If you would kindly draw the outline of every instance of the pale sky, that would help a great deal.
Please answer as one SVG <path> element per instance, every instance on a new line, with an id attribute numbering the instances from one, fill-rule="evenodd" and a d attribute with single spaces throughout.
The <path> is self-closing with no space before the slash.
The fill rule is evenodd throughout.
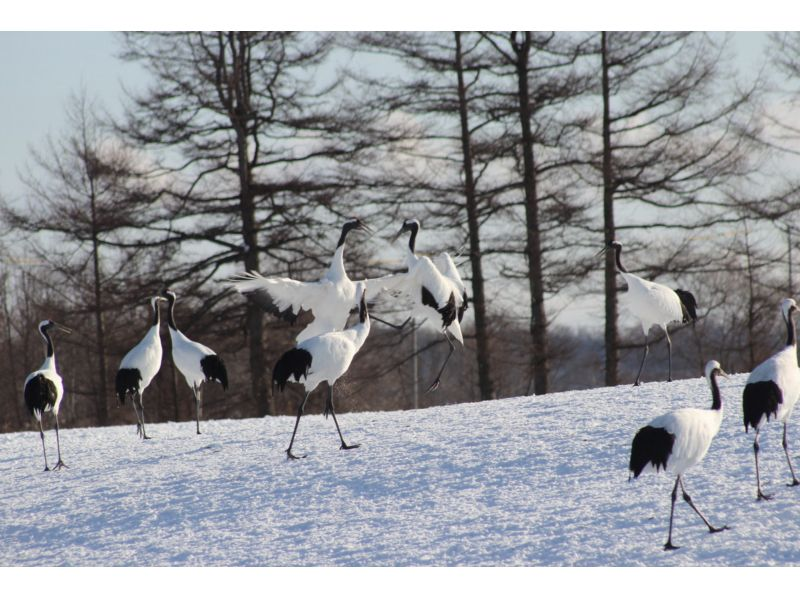
<path id="1" fill-rule="evenodd" d="M 17 173 L 28 159 L 30 146 L 41 147 L 48 134 L 56 136 L 64 129 L 64 109 L 71 95 L 85 88 L 89 98 L 97 100 L 113 113 L 119 113 L 123 97 L 122 86 L 137 88 L 147 84 L 147 74 L 138 66 L 123 62 L 117 58 L 120 46 L 117 34 L 106 32 L 0 32 L 0 80 L 3 89 L 0 95 L 0 194 L 13 198 L 23 191 Z M 763 59 L 764 33 L 736 33 L 735 46 L 743 70 L 758 66 Z"/>

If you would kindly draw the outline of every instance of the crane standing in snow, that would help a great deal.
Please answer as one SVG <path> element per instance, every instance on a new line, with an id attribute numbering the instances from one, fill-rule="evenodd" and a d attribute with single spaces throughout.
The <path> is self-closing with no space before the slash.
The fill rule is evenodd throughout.
<path id="1" fill-rule="evenodd" d="M 154 313 L 152 325 L 142 340 L 123 357 L 118 370 L 115 383 L 117 397 L 121 404 L 125 403 L 126 396 L 130 398 L 137 417 L 137 434 L 143 439 L 150 439 L 145 430 L 144 411 L 142 400 L 143 393 L 159 370 L 161 365 L 162 355 L 162 347 L 160 337 L 160 319 L 159 302 L 164 301 L 162 297 L 156 296 L 151 298 L 150 303 Z"/>
<path id="2" fill-rule="evenodd" d="M 621 263 L 621 253 L 622 245 L 616 241 L 611 241 L 598 255 L 605 253 L 609 248 L 614 250 L 617 269 L 628 284 L 626 298 L 629 309 L 640 322 L 645 336 L 644 352 L 634 385 L 638 386 L 649 350 L 648 337 L 649 331 L 655 324 L 664 330 L 668 347 L 669 370 L 668 381 L 672 381 L 672 345 L 668 329 L 668 324 L 675 321 L 685 323 L 697 320 L 697 303 L 691 292 L 680 289 L 674 290 L 664 285 L 646 280 L 630 273 Z"/>
<path id="3" fill-rule="evenodd" d="M 709 382 L 712 394 L 712 405 L 710 410 L 691 408 L 679 409 L 655 418 L 646 426 L 640 429 L 633 439 L 629 466 L 634 478 L 638 477 L 645 467 L 649 466 L 658 471 L 661 467 L 677 475 L 671 495 L 671 506 L 668 539 L 664 546 L 665 550 L 676 549 L 671 540 L 674 510 L 679 484 L 683 498 L 701 518 L 711 533 L 723 531 L 728 527 L 714 528 L 695 505 L 683 486 L 682 476 L 685 471 L 703 459 L 713 439 L 719 431 L 723 415 L 722 400 L 717 381 L 717 375 L 727 376 L 718 362 L 713 360 L 708 362 L 705 368 L 705 375 Z"/>
<path id="4" fill-rule="evenodd" d="M 229 281 L 238 292 L 247 296 L 266 311 L 293 324 L 300 315 L 302 310 L 313 312 L 314 320 L 296 336 L 296 340 L 300 342 L 327 332 L 343 330 L 346 325 L 351 310 L 359 301 L 356 291 L 356 286 L 346 273 L 343 260 L 345 243 L 348 234 L 354 230 L 373 232 L 356 217 L 344 223 L 334 255 L 327 271 L 320 280 L 312 282 L 303 282 L 283 277 L 264 277 L 256 272 L 241 273 Z"/>
<path id="5" fill-rule="evenodd" d="M 449 351 L 434 381 L 426 391 L 430 392 L 438 388 L 442 374 L 455 348 L 451 336 L 463 345 L 463 337 L 460 325 L 468 305 L 468 298 L 466 289 L 449 254 L 443 253 L 437 257 L 438 264 L 425 256 L 418 256 L 415 252 L 415 241 L 420 228 L 420 222 L 414 218 L 405 221 L 396 238 L 406 232 L 410 232 L 408 247 L 406 254 L 407 271 L 366 281 L 371 288 L 403 292 L 413 300 L 415 313 L 438 328 L 444 335 L 449 345 Z"/>
<path id="6" fill-rule="evenodd" d="M 63 395 L 63 383 L 56 367 L 54 347 L 49 331 L 54 328 L 69 334 L 72 331 L 50 320 L 44 320 L 38 324 L 38 329 L 46 344 L 46 354 L 45 359 L 40 368 L 27 376 L 24 383 L 24 399 L 27 407 L 31 414 L 38 421 L 45 462 L 45 471 L 49 471 L 46 452 L 42 420 L 44 413 L 48 411 L 52 412 L 55 420 L 58 456 L 58 460 L 53 469 L 60 469 L 67 466 L 62 459 L 60 448 L 58 413 Z"/>
<path id="7" fill-rule="evenodd" d="M 172 350 L 171 351 L 174 364 L 184 377 L 188 385 L 192 390 L 194 395 L 196 411 L 196 432 L 201 435 L 200 420 L 202 396 L 202 386 L 204 382 L 215 381 L 221 384 L 223 388 L 227 390 L 228 384 L 228 376 L 223 360 L 211 349 L 197 342 L 188 339 L 177 327 L 174 317 L 174 307 L 176 300 L 176 293 L 166 289 L 161 296 L 169 303 L 168 322 Z"/>
<path id="8" fill-rule="evenodd" d="M 345 330 L 329 332 L 299 342 L 296 347 L 284 353 L 276 363 L 273 372 L 273 383 L 282 391 L 292 375 L 295 381 L 303 384 L 306 394 L 299 406 L 296 421 L 290 443 L 286 451 L 288 459 L 299 459 L 292 452 L 292 447 L 305 404 L 310 394 L 323 381 L 328 383 L 329 393 L 324 412 L 325 417 L 332 416 L 341 441 L 340 449 L 347 450 L 357 448 L 358 444 L 349 445 L 345 442 L 337 421 L 333 403 L 333 388 L 336 381 L 348 370 L 353 358 L 365 342 L 370 330 L 370 321 L 365 297 L 366 285 L 360 281 L 356 286 L 356 294 L 360 296 L 359 309 L 359 323 Z"/>
<path id="9" fill-rule="evenodd" d="M 787 328 L 787 340 L 783 349 L 756 367 L 748 377 L 743 393 L 743 416 L 746 433 L 751 425 L 755 430 L 754 450 L 758 500 L 767 500 L 772 497 L 763 493 L 761 488 L 758 461 L 759 445 L 758 440 L 761 426 L 772 417 L 783 423 L 783 438 L 782 442 L 792 478 L 791 486 L 800 485 L 800 481 L 796 477 L 788 451 L 787 438 L 787 421 L 800 395 L 800 371 L 797 360 L 797 342 L 794 317 L 798 310 L 795 300 L 788 298 L 781 301 L 781 312 Z"/>

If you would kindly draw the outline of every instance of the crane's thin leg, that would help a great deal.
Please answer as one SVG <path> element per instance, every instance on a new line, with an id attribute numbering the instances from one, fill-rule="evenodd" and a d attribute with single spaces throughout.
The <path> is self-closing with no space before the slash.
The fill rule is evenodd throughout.
<path id="1" fill-rule="evenodd" d="M 691 498 L 686 491 L 683 484 L 682 479 L 680 483 L 683 498 L 689 505 L 700 517 L 709 529 L 709 533 L 714 533 L 723 531 L 729 529 L 728 526 L 723 526 L 720 528 L 716 528 L 712 526 L 706 518 L 694 504 Z"/>
<path id="2" fill-rule="evenodd" d="M 131 404 L 135 412 L 137 419 L 137 436 L 142 437 L 142 420 L 136 400 L 136 394 L 134 394 L 130 397 L 131 401 Z"/>
<path id="3" fill-rule="evenodd" d="M 648 334 L 646 331 L 645 336 L 645 346 L 643 355 L 639 370 L 637 374 L 636 380 L 634 386 L 640 386 L 640 379 L 645 363 L 649 351 L 648 338 Z"/>
<path id="4" fill-rule="evenodd" d="M 341 443 L 340 449 L 345 450 L 358 448 L 360 444 L 347 445 L 344 439 L 339 426 L 334 409 L 333 402 L 333 385 L 329 383 L 329 393 L 324 412 L 325 418 L 330 414 L 333 418 L 338 433 L 340 437 Z"/>
<path id="5" fill-rule="evenodd" d="M 757 427 L 753 446 L 755 458 L 755 467 L 757 482 L 757 500 L 770 500 L 772 497 L 772 495 L 767 495 L 762 492 L 760 484 L 760 480 L 758 460 L 758 455 L 760 448 L 758 441 L 760 431 Z"/>
<path id="6" fill-rule="evenodd" d="M 141 393 L 135 393 L 134 401 L 138 402 L 138 412 L 141 416 L 141 437 L 144 439 L 148 439 L 152 438 L 146 434 L 145 424 L 144 411 L 142 400 Z"/>
<path id="7" fill-rule="evenodd" d="M 399 325 L 391 323 L 380 318 L 376 316 L 371 312 L 369 315 L 371 319 L 386 325 L 394 329 L 398 330 L 402 330 L 405 326 L 411 319 L 411 316 L 407 317 L 403 323 Z"/>
<path id="8" fill-rule="evenodd" d="M 674 509 L 677 495 L 677 491 L 678 485 L 680 481 L 680 476 L 677 476 L 677 478 L 671 494 L 671 508 L 669 525 L 668 540 L 664 546 L 664 550 L 673 550 L 681 548 L 672 544 L 671 537 L 673 526 L 673 521 Z"/>
<path id="9" fill-rule="evenodd" d="M 426 392 L 431 392 L 435 390 L 439 387 L 440 383 L 440 379 L 443 372 L 447 364 L 455 349 L 454 345 L 448 334 L 447 330 L 445 330 L 444 334 L 449 344 L 449 352 L 443 363 L 439 372 L 436 378 L 426 391 Z"/>
<path id="10" fill-rule="evenodd" d="M 671 354 L 672 345 L 667 326 L 665 326 L 664 329 L 667 343 L 668 347 L 668 381 L 672 382 L 672 352 Z"/>
<path id="11" fill-rule="evenodd" d="M 69 468 L 63 461 L 61 455 L 60 449 L 59 430 L 58 416 L 55 412 L 55 422 L 57 442 L 58 455 L 58 459 L 57 463 L 54 468 L 55 471 L 64 467 Z"/>
<path id="12" fill-rule="evenodd" d="M 198 435 L 201 434 L 200 427 L 201 401 L 202 397 L 200 387 L 193 386 L 196 410 L 196 432 Z"/>
<path id="13" fill-rule="evenodd" d="M 800 485 L 800 480 L 798 480 L 796 476 L 793 468 L 788 450 L 787 437 L 787 425 L 785 421 L 784 423 L 783 438 L 782 443 L 786 456 L 787 460 L 792 476 L 792 483 L 788 484 L 789 487 Z"/>
<path id="14" fill-rule="evenodd" d="M 290 444 L 286 451 L 288 459 L 294 459 L 305 458 L 306 456 L 305 454 L 299 457 L 295 456 L 291 451 L 295 437 L 298 427 L 300 419 L 304 412 L 304 407 L 307 400 L 311 392 L 307 392 L 304 398 L 300 404 L 298 409 L 296 421 L 291 439 Z"/>
<path id="15" fill-rule="evenodd" d="M 42 420 L 41 418 L 43 414 L 40 414 L 39 420 L 40 432 L 40 436 L 42 444 L 45 463 L 44 471 L 50 471 L 47 461 L 46 451 L 45 444 L 43 428 Z"/>

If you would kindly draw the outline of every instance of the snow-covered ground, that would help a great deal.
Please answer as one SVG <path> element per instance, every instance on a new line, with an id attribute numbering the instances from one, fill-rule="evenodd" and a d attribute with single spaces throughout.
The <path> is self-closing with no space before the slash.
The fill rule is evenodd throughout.
<path id="1" fill-rule="evenodd" d="M 713 525 L 727 524 L 732 529 L 712 536 L 686 503 L 677 503 L 673 541 L 682 549 L 664 553 L 672 476 L 648 473 L 628 484 L 627 466 L 632 435 L 655 415 L 682 406 L 709 407 L 712 397 L 704 379 L 608 388 L 400 412 L 343 413 L 339 419 L 347 442 L 362 443 L 358 450 L 340 451 L 333 421 L 309 415 L 301 420 L 294 452 L 309 454 L 306 459 L 290 462 L 285 457 L 294 417 L 204 422 L 202 436 L 195 435 L 193 422 L 147 426 L 153 440 L 138 440 L 134 426 L 62 430 L 63 457 L 70 469 L 44 473 L 38 433 L 0 434 L 0 565 L 423 565 L 589 565 L 747 565 L 800 564 L 800 488 L 785 487 L 789 476 L 780 441 L 781 427 L 771 422 L 761 435 L 764 489 L 775 494 L 773 501 L 756 503 L 751 434 L 746 436 L 741 422 L 741 396 L 745 375 L 721 380 L 725 414 L 720 432 L 703 462 L 685 475 L 686 488 Z M 795 461 L 800 466 L 800 415 L 788 431 Z M 55 462 L 55 435 L 47 431 L 50 462 Z M 323 391 L 309 400 L 324 401 Z"/>

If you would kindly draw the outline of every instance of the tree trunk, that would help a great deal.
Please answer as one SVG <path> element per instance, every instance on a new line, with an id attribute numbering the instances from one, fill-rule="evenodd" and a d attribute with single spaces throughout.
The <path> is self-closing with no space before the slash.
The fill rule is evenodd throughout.
<path id="1" fill-rule="evenodd" d="M 100 247 L 94 181 L 90 175 L 90 187 L 91 195 L 90 199 L 92 226 L 92 240 L 94 311 L 96 332 L 96 343 L 98 355 L 98 391 L 99 395 L 96 400 L 98 424 L 103 425 L 108 425 L 109 415 L 107 380 L 106 347 L 103 312 L 104 308 L 102 300 L 100 255 L 99 256 Z"/>
<path id="2" fill-rule="evenodd" d="M 548 390 L 548 357 L 547 324 L 544 300 L 544 287 L 535 164 L 533 148 L 533 137 L 530 124 L 531 116 L 528 80 L 528 66 L 531 43 L 531 32 L 525 32 L 523 42 L 517 45 L 514 33 L 511 42 L 516 54 L 517 62 L 519 113 L 522 136 L 523 170 L 527 234 L 526 253 L 529 271 L 529 286 L 531 299 L 531 318 L 530 329 L 533 353 L 532 358 L 534 374 L 534 394 L 545 394 Z"/>
<path id="3" fill-rule="evenodd" d="M 613 204 L 614 196 L 614 175 L 612 171 L 611 137 L 610 132 L 610 97 L 606 32 L 601 32 L 602 86 L 603 116 L 602 130 L 603 150 L 603 190 L 604 240 L 606 245 L 615 238 L 615 229 Z M 613 251 L 607 251 L 605 262 L 605 338 L 605 384 L 609 386 L 618 385 L 618 336 L 617 329 L 618 311 L 615 255 Z"/>
<path id="4" fill-rule="evenodd" d="M 477 202 L 475 188 L 468 121 L 466 90 L 464 83 L 460 32 L 455 32 L 456 54 L 455 58 L 458 83 L 458 91 L 464 173 L 464 191 L 466 204 L 470 246 L 470 259 L 472 275 L 472 294 L 476 334 L 476 347 L 480 395 L 482 401 L 496 398 L 491 372 L 489 342 L 487 328 L 486 304 L 482 268 L 482 259 L 480 247 L 479 224 Z"/>

